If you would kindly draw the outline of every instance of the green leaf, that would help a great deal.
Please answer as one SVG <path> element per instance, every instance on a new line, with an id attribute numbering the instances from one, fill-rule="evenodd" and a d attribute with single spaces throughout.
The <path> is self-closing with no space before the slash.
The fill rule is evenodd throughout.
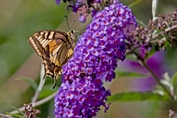
<path id="1" fill-rule="evenodd" d="M 173 76 L 171 81 L 174 88 L 174 91 L 176 94 L 177 90 L 177 71 Z"/>
<path id="2" fill-rule="evenodd" d="M 137 0 L 134 2 L 127 6 L 131 8 L 132 7 L 133 7 L 143 1 L 141 0 Z"/>
<path id="3" fill-rule="evenodd" d="M 51 88 L 53 87 L 53 84 L 47 84 L 47 86 L 46 84 L 40 94 L 38 99 L 41 99 L 47 97 L 57 91 L 59 89 L 55 89 Z"/>
<path id="4" fill-rule="evenodd" d="M 118 71 L 120 72 L 116 72 L 116 76 L 119 77 L 129 77 L 133 78 L 138 77 L 143 77 L 143 78 L 148 76 L 146 75 L 134 72 L 122 72 Z"/>
<path id="5" fill-rule="evenodd" d="M 108 96 L 108 101 L 106 102 L 128 102 L 132 101 L 130 102 L 134 101 L 132 102 L 137 101 L 149 101 L 153 100 L 166 101 L 168 100 L 168 97 L 167 96 L 163 96 L 157 93 L 149 92 L 123 92 L 125 93 L 120 93 L 113 95 L 109 97 Z"/>
<path id="6" fill-rule="evenodd" d="M 25 115 L 13 114 L 7 114 L 15 118 L 23 118 L 24 116 Z"/>
<path id="7" fill-rule="evenodd" d="M 155 52 L 157 52 L 155 48 L 152 48 L 150 51 L 150 53 L 149 51 L 145 58 L 146 60 L 150 58 Z"/>
<path id="8" fill-rule="evenodd" d="M 34 80 L 29 78 L 22 77 L 20 78 L 16 78 L 16 80 L 23 80 L 27 82 L 31 85 L 34 90 L 36 90 L 38 85 Z"/>
<path id="9" fill-rule="evenodd" d="M 21 115 L 24 115 L 24 113 L 14 106 L 5 102 L 1 101 L 0 102 L 5 104 L 13 109 L 18 111 Z M 10 115 L 12 114 L 8 114 L 6 111 L 6 114 Z"/>
<path id="10" fill-rule="evenodd" d="M 177 85 L 177 72 L 173 75 L 172 80 L 172 85 L 175 86 Z"/>

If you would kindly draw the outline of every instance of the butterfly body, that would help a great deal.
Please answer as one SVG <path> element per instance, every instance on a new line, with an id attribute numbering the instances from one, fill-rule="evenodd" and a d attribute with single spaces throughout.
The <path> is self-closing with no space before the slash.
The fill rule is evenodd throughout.
<path id="1" fill-rule="evenodd" d="M 74 36 L 75 31 L 73 30 L 70 31 L 66 33 L 61 31 L 50 30 L 46 30 L 44 31 L 40 31 L 35 33 L 30 37 L 28 41 L 31 46 L 36 53 L 39 57 L 42 57 L 45 70 L 45 74 L 44 77 L 47 76 L 54 78 L 55 82 L 61 74 L 62 72 L 62 67 L 68 60 L 72 55 L 74 51 L 75 43 L 75 34 Z M 57 83 L 54 83 L 54 87 L 55 85 Z"/>

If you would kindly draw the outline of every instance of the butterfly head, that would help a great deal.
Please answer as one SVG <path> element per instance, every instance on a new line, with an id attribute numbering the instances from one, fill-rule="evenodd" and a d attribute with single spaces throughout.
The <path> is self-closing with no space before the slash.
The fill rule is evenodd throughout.
<path id="1" fill-rule="evenodd" d="M 72 33 L 75 34 L 75 32 L 77 31 L 73 30 L 68 31 Z"/>
<path id="2" fill-rule="evenodd" d="M 68 36 L 72 38 L 71 39 L 75 40 L 76 39 L 75 35 L 76 31 L 74 30 L 69 30 L 71 31 L 67 32 Z"/>

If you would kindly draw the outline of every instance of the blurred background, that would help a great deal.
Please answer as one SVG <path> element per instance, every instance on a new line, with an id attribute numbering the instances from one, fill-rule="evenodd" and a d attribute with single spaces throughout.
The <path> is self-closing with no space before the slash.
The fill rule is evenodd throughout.
<path id="1" fill-rule="evenodd" d="M 41 64 L 41 60 L 34 52 L 29 45 L 27 41 L 30 36 L 34 33 L 40 30 L 48 30 L 46 29 L 54 30 L 69 31 L 64 15 L 68 16 L 70 25 L 73 29 L 78 30 L 82 30 L 90 22 L 89 18 L 85 24 L 79 23 L 77 15 L 69 11 L 65 10 L 66 4 L 57 5 L 54 0 L 0 0 L 0 113 L 10 112 L 14 110 L 7 105 L 10 104 L 18 108 L 23 106 L 24 103 L 30 103 L 34 95 L 36 86 L 33 82 L 39 83 L 40 72 Z M 177 114 L 177 108 L 174 104 L 164 103 L 155 101 L 146 102 L 120 102 L 112 103 L 110 108 L 105 115 L 104 110 L 100 111 L 98 116 L 95 118 L 168 118 L 168 110 L 171 109 L 176 110 Z M 118 77 L 112 82 L 105 85 L 112 90 L 112 94 L 123 92 L 134 91 L 150 91 L 155 87 L 155 83 L 153 79 L 149 76 L 144 78 L 140 77 L 130 78 L 125 76 L 123 77 Z M 167 71 L 171 77 L 177 70 L 177 62 L 176 64 L 177 56 L 177 49 L 168 47 L 166 51 L 161 51 L 157 53 L 148 61 L 148 64 L 160 77 Z M 151 11 L 151 0 L 143 0 L 131 9 L 133 13 L 139 21 L 140 20 L 146 24 L 152 18 Z M 133 61 L 127 60 L 123 62 L 119 62 L 119 66 L 117 71 L 137 71 L 135 72 L 146 74 L 147 72 L 141 65 Z M 158 13 L 173 13 L 174 10 L 177 9 L 177 0 L 160 0 L 159 3 Z M 51 116 L 53 118 L 53 108 L 54 110 L 53 99 L 45 104 L 35 107 L 42 112 L 38 116 L 42 118 L 47 118 L 47 116 Z M 44 86 L 43 90 L 39 96 L 39 100 L 53 93 L 58 89 L 59 85 L 54 89 L 52 89 L 53 83 L 53 79 L 48 77 Z M 131 4 L 135 0 L 118 0 L 126 5 Z M 77 22 L 72 26 L 74 20 Z M 3 102 L 7 103 L 6 105 Z"/>

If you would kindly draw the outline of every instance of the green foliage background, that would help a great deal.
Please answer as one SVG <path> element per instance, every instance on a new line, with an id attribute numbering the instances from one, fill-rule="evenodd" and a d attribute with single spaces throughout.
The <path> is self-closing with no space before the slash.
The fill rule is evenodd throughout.
<path id="1" fill-rule="evenodd" d="M 40 30 L 53 29 L 66 30 L 67 28 L 66 21 L 63 15 L 68 15 L 69 11 L 65 10 L 66 4 L 62 4 L 59 6 L 55 4 L 55 0 L 0 0 L 0 100 L 16 107 L 21 107 L 25 103 L 30 103 L 35 91 L 29 82 L 23 80 L 16 80 L 22 78 L 28 78 L 35 82 L 39 83 L 39 76 L 41 63 L 41 59 L 37 57 L 27 42 L 28 37 L 35 32 Z M 101 111 L 97 118 L 118 118 L 116 117 L 125 118 L 153 118 L 157 115 L 165 118 L 164 114 L 162 110 L 158 114 L 156 110 L 153 113 L 153 109 L 159 109 L 164 108 L 164 103 L 158 103 L 155 101 L 148 102 L 146 101 L 144 102 L 124 102 L 112 103 L 111 107 L 106 115 Z M 147 24 L 148 20 L 151 19 L 151 0 L 143 0 L 132 8 L 134 15 L 140 20 Z M 125 92 L 126 91 L 131 91 L 131 79 L 127 77 L 119 78 L 115 79 L 115 81 L 108 85 L 113 91 L 113 93 Z M 166 65 L 170 72 L 172 74 L 177 71 L 177 64 L 176 62 L 177 58 L 176 53 L 177 53 L 175 48 L 173 49 L 169 48 L 166 52 Z M 159 0 L 159 9 L 158 13 L 172 13 L 177 6 L 177 0 Z M 54 117 L 53 112 L 54 107 L 53 104 L 53 100 L 52 100 L 36 108 L 42 112 L 38 117 L 45 118 L 48 116 Z M 58 86 L 53 90 L 52 88 L 53 80 L 48 77 L 43 91 L 39 97 L 41 99 L 49 95 L 57 90 L 59 86 Z M 13 109 L 5 104 L 0 102 L 0 113 L 11 112 Z M 133 0 L 119 0 L 128 6 Z M 83 30 L 83 26 L 73 26 Z M 59 26 L 64 21 L 66 25 Z M 165 107 L 169 105 L 165 103 Z M 77 18 L 73 18 L 77 21 L 78 23 Z"/>

